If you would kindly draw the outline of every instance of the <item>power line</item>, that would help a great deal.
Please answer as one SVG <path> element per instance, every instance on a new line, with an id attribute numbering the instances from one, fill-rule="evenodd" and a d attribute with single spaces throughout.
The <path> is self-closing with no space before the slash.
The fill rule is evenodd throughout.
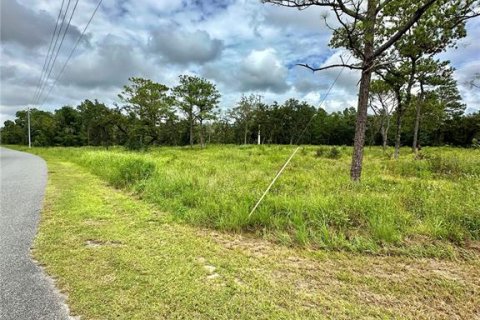
<path id="1" fill-rule="evenodd" d="M 42 102 L 43 103 L 45 102 L 50 95 L 53 89 L 63 74 L 68 64 L 80 42 L 84 36 L 89 26 L 100 6 L 103 0 L 100 0 L 94 10 L 90 18 L 76 42 L 62 68 L 55 79 L 48 92 L 45 96 Z"/>
<path id="2" fill-rule="evenodd" d="M 62 3 L 58 14 L 57 19 L 55 26 L 49 45 L 47 53 L 45 57 L 44 63 L 42 69 L 39 80 L 36 86 L 37 87 L 34 94 L 32 98 L 32 103 L 34 102 L 39 91 L 44 76 L 46 72 L 46 66 L 51 52 L 52 46 L 60 20 L 61 15 L 63 10 L 65 0 L 62 0 Z"/>
<path id="3" fill-rule="evenodd" d="M 43 88 L 42 87 L 38 97 L 38 101 L 40 101 L 41 96 L 43 93 L 45 89 L 48 84 L 48 79 L 49 79 L 54 67 L 65 38 L 69 28 L 71 24 L 71 21 L 76 10 L 79 0 L 76 0 L 74 7 L 71 13 L 67 24 L 62 37 L 61 41 L 54 58 L 49 72 L 45 80 Z M 67 9 L 66 13 L 67 13 L 69 4 L 70 4 L 71 0 L 69 0 L 69 2 L 67 5 Z"/>
<path id="4" fill-rule="evenodd" d="M 271 182 L 250 212 L 247 218 L 250 218 L 256 210 L 270 190 L 276 181 L 281 175 L 297 152 L 300 148 L 300 146 L 297 146 L 286 161 L 282 167 L 277 173 Z M 327 91 L 319 105 L 320 108 L 323 105 L 331 91 L 334 86 L 345 68 L 346 67 L 342 67 L 334 80 Z M 312 116 L 307 124 L 304 129 L 299 136 L 295 144 L 298 144 L 301 138 L 310 124 L 314 118 L 318 113 L 318 112 Z M 346 61 L 346 64 L 350 60 L 351 56 Z"/>
<path id="5" fill-rule="evenodd" d="M 56 36 L 51 53 L 50 54 L 45 71 L 44 77 L 41 83 L 36 96 L 34 100 L 34 104 L 38 101 L 39 95 L 45 83 L 48 79 L 47 73 L 49 72 L 54 53 L 57 47 L 57 44 L 64 25 L 67 14 L 70 4 L 71 0 L 68 0 L 67 6 L 64 13 L 63 14 L 62 21 L 58 30 L 58 34 Z"/>

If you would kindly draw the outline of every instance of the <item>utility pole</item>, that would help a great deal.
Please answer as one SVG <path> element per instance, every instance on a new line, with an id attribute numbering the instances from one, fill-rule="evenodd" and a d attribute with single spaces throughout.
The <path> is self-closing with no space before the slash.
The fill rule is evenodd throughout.
<path id="1" fill-rule="evenodd" d="M 260 126 L 259 124 L 258 129 L 257 144 L 260 145 L 261 143 L 261 137 Z"/>
<path id="2" fill-rule="evenodd" d="M 28 140 L 29 148 L 31 148 L 31 132 L 30 115 L 30 107 L 28 107 L 27 115 L 28 123 Z"/>

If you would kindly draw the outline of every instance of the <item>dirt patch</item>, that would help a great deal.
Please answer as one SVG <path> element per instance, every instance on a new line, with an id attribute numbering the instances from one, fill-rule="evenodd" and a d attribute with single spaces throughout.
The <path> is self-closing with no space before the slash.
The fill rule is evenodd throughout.
<path id="1" fill-rule="evenodd" d="M 304 303 L 304 308 L 327 308 L 325 303 L 331 300 L 331 304 L 352 303 L 359 306 L 373 306 L 377 309 L 390 314 L 402 314 L 405 318 L 416 319 L 480 319 L 480 294 L 480 259 L 476 258 L 458 261 L 400 256 L 374 255 L 291 248 L 265 240 L 239 234 L 229 234 L 208 230 L 200 230 L 201 234 L 227 250 L 247 256 L 253 267 L 238 273 L 232 282 L 238 285 L 249 287 L 249 282 L 242 279 L 241 272 L 254 272 L 264 277 L 273 286 L 290 287 L 294 295 L 298 296 Z M 207 265 L 207 260 L 201 260 L 202 264 Z"/>
<path id="2" fill-rule="evenodd" d="M 123 246 L 123 244 L 119 241 L 106 241 L 90 239 L 85 241 L 85 246 L 89 248 L 98 248 L 104 246 Z"/>

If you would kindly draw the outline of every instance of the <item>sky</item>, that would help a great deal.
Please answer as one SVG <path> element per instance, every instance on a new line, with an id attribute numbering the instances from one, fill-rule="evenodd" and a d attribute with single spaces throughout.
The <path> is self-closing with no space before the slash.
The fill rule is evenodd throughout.
<path id="1" fill-rule="evenodd" d="M 192 74 L 202 76 L 215 83 L 222 95 L 220 106 L 224 109 L 232 107 L 243 94 L 261 94 L 267 104 L 276 101 L 281 103 L 289 98 L 304 100 L 319 107 L 328 89 L 342 69 L 331 69 L 315 73 L 295 64 L 304 63 L 321 66 L 340 61 L 340 55 L 347 57 L 347 53 L 328 47 L 332 32 L 323 21 L 324 9 L 315 8 L 299 11 L 295 9 L 262 4 L 259 0 L 184 0 L 180 1 L 162 0 L 104 0 L 63 74 L 51 91 L 48 86 L 37 108 L 52 111 L 64 105 L 76 106 L 85 99 L 96 99 L 111 106 L 118 101 L 117 96 L 130 77 L 145 77 L 172 87 L 176 85 L 180 74 Z M 32 105 L 62 0 L 1 0 L 0 97 L 0 123 L 15 117 L 15 112 Z M 480 69 L 480 19 L 473 19 L 467 23 L 468 36 L 460 41 L 456 50 L 450 49 L 438 57 L 449 60 L 456 69 L 455 76 L 468 113 L 480 109 L 480 91 L 467 84 Z M 50 77 L 52 82 L 57 76 L 97 4 L 97 0 L 79 0 L 68 31 Z M 359 75 L 357 71 L 344 69 L 322 107 L 330 112 L 356 105 Z M 70 12 L 74 5 L 75 0 L 71 2 Z M 334 23 L 330 14 L 327 19 Z"/>

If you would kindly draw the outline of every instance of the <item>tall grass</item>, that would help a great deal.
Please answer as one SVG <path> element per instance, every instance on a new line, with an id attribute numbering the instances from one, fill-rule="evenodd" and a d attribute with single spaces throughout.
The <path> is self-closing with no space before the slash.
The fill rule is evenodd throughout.
<path id="1" fill-rule="evenodd" d="M 290 244 L 294 243 L 334 249 L 377 250 L 383 246 L 404 246 L 414 239 L 430 242 L 443 240 L 461 245 L 470 240 L 480 240 L 480 150 L 444 148 L 424 148 L 422 160 L 415 160 L 407 149 L 402 150 L 403 157 L 396 161 L 386 157 L 380 148 L 366 148 L 363 179 L 361 184 L 352 184 L 348 176 L 351 148 L 333 148 L 304 147 L 296 156 L 256 212 L 249 218 L 249 211 L 293 149 L 289 146 L 211 146 L 206 149 L 174 148 L 157 148 L 145 153 L 134 153 L 116 149 L 107 151 L 86 148 L 74 149 L 63 148 L 35 149 L 41 154 L 58 157 L 84 166 L 116 187 L 129 189 L 179 220 L 193 224 L 225 230 L 257 232 Z"/>

